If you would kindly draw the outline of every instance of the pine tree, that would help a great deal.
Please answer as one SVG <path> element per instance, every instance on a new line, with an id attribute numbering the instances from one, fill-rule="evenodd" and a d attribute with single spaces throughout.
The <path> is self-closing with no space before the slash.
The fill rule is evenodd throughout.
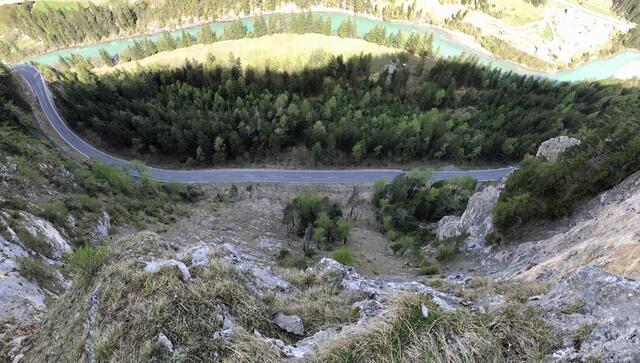
<path id="1" fill-rule="evenodd" d="M 181 31 L 180 42 L 180 47 L 183 48 L 190 47 L 192 44 L 193 46 L 193 39 L 191 35 L 187 32 L 184 30 Z"/>
<path id="2" fill-rule="evenodd" d="M 412 54 L 416 54 L 420 45 L 421 38 L 419 34 L 413 33 L 411 33 L 404 45 L 404 50 Z"/>
<path id="3" fill-rule="evenodd" d="M 261 37 L 266 35 L 270 32 L 268 32 L 267 22 L 264 16 L 261 16 L 256 19 L 254 23 L 254 30 L 253 30 L 255 37 Z"/>
<path id="4" fill-rule="evenodd" d="M 356 36 L 356 28 L 355 21 L 349 18 L 343 20 L 339 26 L 337 30 L 337 33 L 339 37 L 344 38 L 352 38 Z"/>
<path id="5" fill-rule="evenodd" d="M 157 47 L 159 51 L 168 51 L 173 50 L 177 48 L 177 45 L 175 40 L 171 34 L 167 32 L 163 32 L 160 36 L 158 41 L 157 43 Z"/>
<path id="6" fill-rule="evenodd" d="M 114 61 L 110 54 L 104 49 L 102 47 L 99 51 L 99 53 L 101 60 L 103 64 L 110 67 L 114 65 Z"/>
<path id="7" fill-rule="evenodd" d="M 197 42 L 203 44 L 209 44 L 213 43 L 217 41 L 217 37 L 216 33 L 212 31 L 211 27 L 208 25 L 204 25 L 200 30 L 197 35 Z"/>

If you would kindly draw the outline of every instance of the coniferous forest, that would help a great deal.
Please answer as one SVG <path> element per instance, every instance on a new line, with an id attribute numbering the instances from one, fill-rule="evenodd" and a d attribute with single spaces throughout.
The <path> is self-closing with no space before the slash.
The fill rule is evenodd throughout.
<path id="1" fill-rule="evenodd" d="M 233 67 L 222 67 L 213 58 L 204 64 L 188 64 L 178 69 L 144 70 L 134 73 L 118 73 L 96 76 L 88 70 L 80 72 L 64 71 L 61 76 L 65 91 L 58 101 L 73 128 L 94 131 L 115 148 L 132 148 L 142 153 L 152 150 L 194 165 L 223 165 L 225 161 L 259 161 L 287 152 L 302 163 L 332 165 L 339 159 L 352 165 L 368 160 L 388 160 L 402 162 L 421 160 L 516 163 L 525 158 L 518 171 L 510 178 L 496 211 L 496 223 L 504 231 L 531 219 L 557 217 L 567 214 L 576 203 L 612 186 L 640 167 L 640 138 L 637 110 L 640 106 L 640 93 L 638 89 L 615 84 L 593 83 L 561 83 L 489 69 L 469 60 L 464 62 L 438 61 L 429 71 L 399 67 L 392 75 L 385 71 L 373 74 L 370 55 L 345 60 L 338 56 L 325 66 L 292 73 L 243 68 L 239 58 Z M 554 163 L 526 157 L 535 154 L 540 142 L 560 134 L 576 135 L 584 142 L 559 162 Z"/>

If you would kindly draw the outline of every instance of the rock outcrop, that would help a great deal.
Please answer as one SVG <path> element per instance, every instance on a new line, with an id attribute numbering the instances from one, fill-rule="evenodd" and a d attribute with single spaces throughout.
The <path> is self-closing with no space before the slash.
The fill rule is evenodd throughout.
<path id="1" fill-rule="evenodd" d="M 0 212 L 0 315 L 2 319 L 14 319 L 21 320 L 27 318 L 35 312 L 44 309 L 46 292 L 41 288 L 32 276 L 24 276 L 21 272 L 22 265 L 20 259 L 33 260 L 39 263 L 53 267 L 57 266 L 64 253 L 70 250 L 70 246 L 59 231 L 49 222 L 25 212 L 18 212 L 11 214 L 4 212 Z M 31 239 L 30 243 L 19 238 L 17 227 L 24 233 L 21 237 Z"/>
<path id="2" fill-rule="evenodd" d="M 501 183 L 499 186 L 488 185 L 470 197 L 466 209 L 461 217 L 453 216 L 445 216 L 438 222 L 437 237 L 440 241 L 466 234 L 467 236 L 464 243 L 464 250 L 467 252 L 476 253 L 486 250 L 485 239 L 488 234 L 492 232 L 493 228 L 492 218 L 493 219 L 492 211 L 496 204 L 503 186 Z"/>
<path id="3" fill-rule="evenodd" d="M 555 228 L 559 231 L 552 236 L 505 247 L 479 262 L 497 279 L 546 280 L 556 280 L 583 267 L 601 267 L 611 274 L 636 278 L 640 278 L 640 246 L 637 239 L 640 234 L 640 173 L 636 173 L 612 189 L 600 194 L 575 212 L 573 217 L 562 226 Z"/>
<path id="4" fill-rule="evenodd" d="M 580 144 L 581 140 L 565 136 L 560 136 L 544 141 L 539 147 L 535 157 L 546 159 L 550 161 L 554 161 L 558 159 L 559 156 L 569 148 Z"/>
<path id="5" fill-rule="evenodd" d="M 287 332 L 296 335 L 300 336 L 304 334 L 304 326 L 303 322 L 301 318 L 295 315 L 287 315 L 279 312 L 272 319 L 275 324 L 282 329 Z"/>
<path id="6" fill-rule="evenodd" d="M 346 266 L 328 258 L 323 258 L 316 266 L 308 269 L 306 273 L 314 273 L 324 279 L 329 279 L 331 283 L 340 285 L 344 290 L 366 296 L 364 300 L 358 302 L 353 305 L 360 318 L 357 322 L 337 328 L 333 327 L 319 331 L 292 344 L 285 344 L 282 340 L 265 336 L 255 329 L 254 336 L 277 349 L 284 357 L 301 358 L 316 351 L 338 338 L 371 328 L 372 323 L 386 319 L 390 313 L 383 305 L 403 292 L 412 292 L 428 295 L 443 311 L 454 311 L 461 306 L 458 298 L 447 295 L 416 281 L 379 278 L 368 278 L 357 273 L 353 267 Z M 201 266 L 212 258 L 229 263 L 246 275 L 245 286 L 256 294 L 275 293 L 281 294 L 294 298 L 299 291 L 283 278 L 275 273 L 271 268 L 240 252 L 230 244 L 215 247 L 199 246 L 180 254 L 183 259 L 191 258 L 192 267 Z M 299 316 L 277 313 L 272 320 L 280 328 L 294 335 L 303 336 L 305 332 L 304 322 Z M 221 327 L 212 337 L 217 340 L 226 340 L 233 339 L 237 327 L 236 318 L 226 312 L 220 317 Z M 221 310 L 228 311 L 222 306 Z"/>
<path id="7" fill-rule="evenodd" d="M 551 288 L 550 292 L 533 302 L 548 312 L 547 320 L 558 334 L 565 337 L 563 347 L 553 354 L 554 361 L 587 361 L 591 358 L 596 358 L 601 362 L 640 362 L 640 281 L 634 280 L 612 275 L 599 268 L 584 268 L 569 274 Z"/>
<path id="8" fill-rule="evenodd" d="M 98 243 L 108 236 L 111 228 L 111 219 L 109 214 L 104 210 L 102 215 L 99 219 L 95 228 L 91 235 L 93 243 Z"/>
<path id="9" fill-rule="evenodd" d="M 188 268 L 183 262 L 172 259 L 167 260 L 157 261 L 151 261 L 146 263 L 144 271 L 153 273 L 159 271 L 161 267 L 168 266 L 174 266 L 181 272 L 183 282 L 188 283 L 191 279 L 190 272 Z"/>
<path id="10" fill-rule="evenodd" d="M 457 216 L 445 216 L 441 218 L 437 225 L 437 231 L 436 236 L 439 241 L 443 241 L 460 235 L 460 225 L 461 217 Z"/>

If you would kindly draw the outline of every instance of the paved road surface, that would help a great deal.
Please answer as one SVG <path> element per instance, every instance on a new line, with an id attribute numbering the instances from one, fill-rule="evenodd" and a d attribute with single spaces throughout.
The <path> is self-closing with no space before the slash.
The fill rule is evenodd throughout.
<path id="1" fill-rule="evenodd" d="M 405 171 L 390 169 L 315 170 L 255 169 L 214 169 L 192 170 L 170 170 L 150 167 L 146 168 L 155 180 L 166 182 L 199 183 L 222 182 L 268 182 L 318 184 L 343 184 L 371 183 L 379 179 L 391 180 Z M 15 70 L 27 81 L 32 91 L 35 95 L 48 121 L 65 142 L 87 158 L 92 158 L 108 164 L 125 165 L 129 162 L 106 153 L 88 144 L 68 127 L 59 114 L 54 104 L 52 95 L 42 76 L 34 66 L 23 64 L 13 66 Z M 439 180 L 462 176 L 470 176 L 480 181 L 493 181 L 501 178 L 513 170 L 511 167 L 497 169 L 460 171 L 442 170 L 433 172 L 433 178 Z"/>

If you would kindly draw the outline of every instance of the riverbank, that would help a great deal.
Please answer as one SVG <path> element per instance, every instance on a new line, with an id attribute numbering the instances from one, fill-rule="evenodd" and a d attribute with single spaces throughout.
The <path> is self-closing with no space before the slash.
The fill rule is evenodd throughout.
<path id="1" fill-rule="evenodd" d="M 404 20 L 385 20 L 371 14 L 358 14 L 349 10 L 327 7 L 314 7 L 310 9 L 302 9 L 294 5 L 286 5 L 278 8 L 271 12 L 261 12 L 254 9 L 248 16 L 240 16 L 231 12 L 217 18 L 215 22 L 211 18 L 205 19 L 181 19 L 163 27 L 153 26 L 143 35 L 130 35 L 115 37 L 90 45 L 86 44 L 67 49 L 49 52 L 30 59 L 33 61 L 45 64 L 55 64 L 60 56 L 67 57 L 74 53 L 90 57 L 99 57 L 99 49 L 103 48 L 113 54 L 118 53 L 128 46 L 128 42 L 142 39 L 146 37 L 157 37 L 160 32 L 176 29 L 173 33 L 177 37 L 182 29 L 195 34 L 200 26 L 209 24 L 218 31 L 222 30 L 224 22 L 240 19 L 244 19 L 250 25 L 251 18 L 260 15 L 268 15 L 280 13 L 296 13 L 311 11 L 318 14 L 333 17 L 334 31 L 343 16 L 355 16 L 361 33 L 365 33 L 379 22 L 384 22 L 390 31 L 403 30 L 404 33 L 413 31 L 430 32 L 435 33 L 434 44 L 438 50 L 438 56 L 445 58 L 466 54 L 477 56 L 481 63 L 499 68 L 503 71 L 545 77 L 556 80 L 565 81 L 597 80 L 614 77 L 619 69 L 628 63 L 640 59 L 640 54 L 632 51 L 622 52 L 615 56 L 604 59 L 594 59 L 579 66 L 570 71 L 541 71 L 506 60 L 500 58 L 485 49 L 470 35 L 426 22 L 422 20 L 413 22 Z"/>

